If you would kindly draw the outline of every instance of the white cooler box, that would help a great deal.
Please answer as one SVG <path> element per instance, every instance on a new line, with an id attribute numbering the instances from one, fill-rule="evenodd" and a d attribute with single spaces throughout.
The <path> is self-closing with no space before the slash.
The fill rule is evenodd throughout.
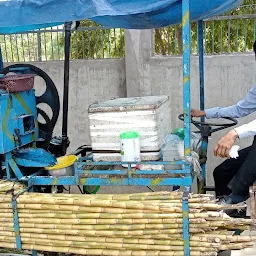
<path id="1" fill-rule="evenodd" d="M 90 135 L 94 161 L 121 161 L 120 148 L 120 133 L 128 131 L 135 131 L 139 133 L 140 139 L 141 157 L 142 161 L 152 161 L 160 159 L 160 148 L 164 138 L 168 135 L 171 130 L 170 126 L 171 122 L 170 104 L 168 96 L 148 96 L 146 97 L 120 98 L 111 100 L 101 103 L 91 105 L 89 109 Z"/>

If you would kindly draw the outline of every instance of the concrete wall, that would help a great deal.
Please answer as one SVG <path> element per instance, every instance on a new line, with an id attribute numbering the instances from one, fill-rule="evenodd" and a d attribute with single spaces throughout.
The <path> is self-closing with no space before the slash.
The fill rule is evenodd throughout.
<path id="1" fill-rule="evenodd" d="M 153 39 L 151 30 L 138 31 L 126 31 L 126 46 L 128 45 L 126 53 L 126 72 L 127 96 L 166 95 L 170 95 L 172 109 L 171 128 L 181 127 L 182 123 L 178 119 L 178 114 L 183 112 L 183 82 L 182 57 L 169 57 L 153 56 Z M 231 105 L 236 103 L 245 96 L 250 88 L 256 80 L 255 63 L 255 58 L 253 54 L 237 54 L 235 55 L 205 56 L 205 101 L 206 107 L 224 106 Z M 199 108 L 199 76 L 198 57 L 192 57 L 191 64 L 191 99 L 193 108 Z M 216 133 L 212 136 L 209 146 L 208 163 L 207 167 L 208 171 L 208 181 L 212 184 L 212 172 L 215 166 L 223 160 L 213 156 L 213 148 L 218 141 L 228 130 Z M 254 119 L 256 115 L 252 115 L 239 121 L 240 125 L 250 120 Z M 240 141 L 236 142 L 244 147 L 251 143 L 251 139 Z"/>

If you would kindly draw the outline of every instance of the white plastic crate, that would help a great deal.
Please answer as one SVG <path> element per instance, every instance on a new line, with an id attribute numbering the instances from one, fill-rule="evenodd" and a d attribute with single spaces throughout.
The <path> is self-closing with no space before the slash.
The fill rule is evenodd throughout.
<path id="1" fill-rule="evenodd" d="M 138 131 L 140 138 L 140 144 L 142 156 L 142 160 L 158 160 L 160 156 L 160 148 L 164 139 L 171 130 L 171 118 L 169 96 L 149 96 L 147 97 L 121 98 L 110 100 L 102 103 L 90 105 L 89 112 L 90 132 L 92 148 L 98 161 L 108 161 L 120 159 L 119 155 L 120 151 L 120 133 L 127 131 Z"/>

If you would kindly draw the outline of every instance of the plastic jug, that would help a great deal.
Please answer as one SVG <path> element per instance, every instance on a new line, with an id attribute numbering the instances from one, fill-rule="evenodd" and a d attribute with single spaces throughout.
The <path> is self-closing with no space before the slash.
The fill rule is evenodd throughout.
<path id="1" fill-rule="evenodd" d="M 141 162 L 140 151 L 139 134 L 136 132 L 132 131 L 130 132 L 125 132 L 120 134 L 121 150 L 121 156 L 122 162 Z M 123 165 L 123 167 L 128 167 L 127 163 Z M 132 167 L 134 167 L 137 165 L 133 164 Z"/>

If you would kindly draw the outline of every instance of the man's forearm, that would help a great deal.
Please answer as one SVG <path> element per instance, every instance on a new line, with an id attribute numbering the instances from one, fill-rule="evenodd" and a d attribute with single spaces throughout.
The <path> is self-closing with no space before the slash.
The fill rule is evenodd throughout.
<path id="1" fill-rule="evenodd" d="M 237 133 L 239 138 L 241 139 L 254 136 L 256 135 L 256 120 L 253 121 L 247 124 L 241 126 L 234 129 Z"/>
<path id="2" fill-rule="evenodd" d="M 239 118 L 246 116 L 246 115 L 250 113 L 244 112 L 239 111 L 239 107 L 238 109 L 237 105 L 232 105 L 234 106 L 224 107 L 222 108 L 218 107 L 207 109 L 205 111 L 207 119 L 208 118 L 220 118 L 224 117 Z"/>
<path id="3" fill-rule="evenodd" d="M 255 86 L 250 89 L 250 90 L 245 98 L 234 105 L 226 107 L 219 107 L 207 109 L 205 111 L 207 119 L 208 118 L 218 118 L 225 117 L 240 118 L 248 115 L 255 111 L 256 111 L 256 86 Z"/>

